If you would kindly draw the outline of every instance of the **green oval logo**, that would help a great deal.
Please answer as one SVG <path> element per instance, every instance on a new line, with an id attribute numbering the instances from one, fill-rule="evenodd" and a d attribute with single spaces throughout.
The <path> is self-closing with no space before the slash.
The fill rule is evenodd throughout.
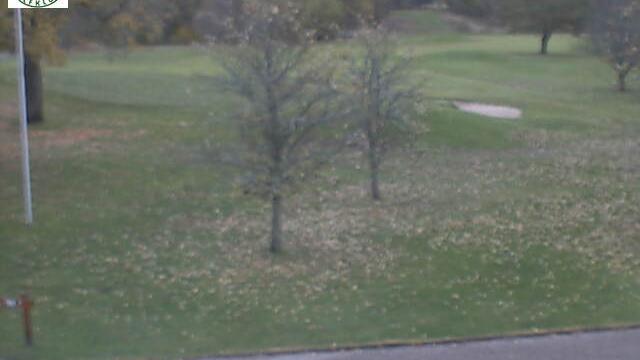
<path id="1" fill-rule="evenodd" d="M 45 8 L 50 6 L 57 2 L 59 0 L 18 0 L 18 1 L 26 6 L 34 8 Z"/>

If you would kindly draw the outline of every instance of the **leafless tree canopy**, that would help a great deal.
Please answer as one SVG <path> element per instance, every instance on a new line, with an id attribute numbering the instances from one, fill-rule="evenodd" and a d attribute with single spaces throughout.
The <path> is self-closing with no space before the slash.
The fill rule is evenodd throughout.
<path id="1" fill-rule="evenodd" d="M 594 4 L 593 18 L 591 32 L 595 47 L 608 61 L 612 65 L 618 76 L 618 88 L 621 92 L 626 90 L 626 79 L 628 75 L 640 62 L 640 1 L 634 0 L 596 0 Z"/>
<path id="2" fill-rule="evenodd" d="M 357 115 L 358 124 L 367 141 L 367 153 L 370 170 L 371 189 L 373 200 L 380 200 L 379 174 L 385 153 L 391 146 L 397 143 L 399 133 L 406 135 L 410 125 L 409 116 L 415 102 L 419 100 L 419 94 L 417 88 L 408 86 L 406 72 L 410 63 L 408 59 L 401 59 L 396 52 L 388 33 L 382 29 L 362 31 L 360 38 L 362 45 L 363 54 L 359 56 L 352 68 L 356 98 L 361 107 Z M 407 136 L 401 136 L 403 143 Z"/>
<path id="3" fill-rule="evenodd" d="M 328 126 L 343 115 L 337 100 L 337 92 L 332 80 L 332 72 L 327 67 L 312 59 L 306 38 L 290 41 L 289 35 L 297 26 L 295 18 L 291 16 L 291 9 L 284 9 L 272 2 L 256 2 L 251 4 L 250 16 L 246 18 L 246 27 L 241 35 L 242 44 L 230 49 L 224 65 L 227 75 L 222 82 L 225 88 L 244 100 L 243 109 L 237 116 L 237 123 L 241 130 L 241 148 L 230 158 L 246 171 L 245 184 L 248 192 L 267 197 L 272 203 L 272 227 L 271 250 L 278 253 L 281 249 L 282 228 L 281 217 L 283 199 L 288 192 L 311 176 L 337 152 L 339 136 Z"/>

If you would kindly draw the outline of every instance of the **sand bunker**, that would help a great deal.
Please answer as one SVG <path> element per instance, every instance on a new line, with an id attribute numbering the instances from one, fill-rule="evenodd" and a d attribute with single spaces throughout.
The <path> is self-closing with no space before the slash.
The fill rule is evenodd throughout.
<path id="1" fill-rule="evenodd" d="M 469 102 L 462 102 L 456 101 L 452 103 L 458 110 L 466 112 L 471 113 L 477 114 L 489 117 L 505 119 L 520 119 L 522 116 L 522 110 L 517 108 L 488 104 Z"/>

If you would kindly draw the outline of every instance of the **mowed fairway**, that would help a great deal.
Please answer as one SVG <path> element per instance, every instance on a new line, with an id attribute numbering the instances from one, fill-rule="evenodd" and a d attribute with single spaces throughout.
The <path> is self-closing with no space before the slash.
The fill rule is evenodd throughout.
<path id="1" fill-rule="evenodd" d="M 374 205 L 368 198 L 366 165 L 356 149 L 347 150 L 320 178 L 287 202 L 285 255 L 268 255 L 268 207 L 234 187 L 235 173 L 212 162 L 211 149 L 236 140 L 232 116 L 234 101 L 217 91 L 209 77 L 218 73 L 216 49 L 184 48 L 139 49 L 111 63 L 104 54 L 73 54 L 64 68 L 46 68 L 48 123 L 31 129 L 36 225 L 28 229 L 22 225 L 14 69 L 11 59 L 0 61 L 0 296 L 30 292 L 35 298 L 36 348 L 23 348 L 18 313 L 0 312 L 0 360 L 170 359 L 282 349 L 327 348 L 398 341 L 413 342 L 566 328 L 612 326 L 640 322 L 640 83 L 632 80 L 628 94 L 612 92 L 614 76 L 608 66 L 587 54 L 583 41 L 566 35 L 553 38 L 549 57 L 535 56 L 537 38 L 528 36 L 443 34 L 429 37 L 403 36 L 400 48 L 416 57 L 412 70 L 430 100 L 418 109 L 421 126 L 416 142 L 393 153 L 383 168 L 383 203 Z M 523 108 L 524 118 L 517 121 L 492 119 L 456 112 L 447 99 L 489 102 Z M 346 53 L 346 45 L 323 49 Z"/>

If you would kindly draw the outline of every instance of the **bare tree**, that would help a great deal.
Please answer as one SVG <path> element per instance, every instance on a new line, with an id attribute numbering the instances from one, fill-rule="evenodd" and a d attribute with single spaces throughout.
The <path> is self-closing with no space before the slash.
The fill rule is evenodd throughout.
<path id="1" fill-rule="evenodd" d="M 283 205 L 286 195 L 300 186 L 334 156 L 342 137 L 329 126 L 341 117 L 331 70 L 311 60 L 309 36 L 293 39 L 294 34 L 300 34 L 298 23 L 295 17 L 296 11 L 283 2 L 257 1 L 248 4 L 240 45 L 230 48 L 224 66 L 226 73 L 223 83 L 231 92 L 244 100 L 244 111 L 235 118 L 241 130 L 242 148 L 227 158 L 247 171 L 243 182 L 248 192 L 268 199 L 271 203 L 272 214 L 271 229 L 271 251 L 276 254 L 282 250 L 282 222 Z"/>
<path id="2" fill-rule="evenodd" d="M 414 103 L 419 100 L 419 94 L 417 88 L 408 86 L 406 73 L 409 63 L 408 59 L 402 59 L 396 53 L 388 34 L 382 29 L 370 29 L 362 32 L 360 36 L 363 51 L 352 67 L 352 74 L 355 85 L 355 94 L 360 106 L 357 115 L 359 130 L 363 133 L 367 143 L 366 151 L 370 172 L 371 195 L 375 201 L 381 200 L 380 181 L 380 168 L 387 150 L 400 139 L 405 140 L 410 123 L 410 116 Z"/>
<path id="3" fill-rule="evenodd" d="M 591 37 L 596 50 L 603 55 L 616 71 L 617 77 L 617 86 L 619 91 L 623 92 L 627 90 L 626 81 L 627 77 L 632 70 L 640 64 L 640 0 L 596 0 L 594 4 L 595 8 L 593 12 L 594 16 L 592 26 Z"/>

